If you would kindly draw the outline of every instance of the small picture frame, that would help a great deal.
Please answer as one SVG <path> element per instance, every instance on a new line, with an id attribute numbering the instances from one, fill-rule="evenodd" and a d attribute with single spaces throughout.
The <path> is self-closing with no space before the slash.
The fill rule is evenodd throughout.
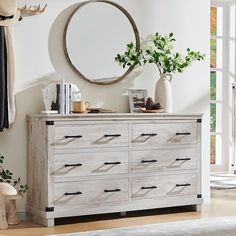
<path id="1" fill-rule="evenodd" d="M 131 89 L 129 90 L 128 91 L 129 98 L 130 112 L 132 113 L 136 112 L 140 112 L 140 108 L 145 108 L 145 104 L 147 99 L 147 90 L 145 89 Z"/>

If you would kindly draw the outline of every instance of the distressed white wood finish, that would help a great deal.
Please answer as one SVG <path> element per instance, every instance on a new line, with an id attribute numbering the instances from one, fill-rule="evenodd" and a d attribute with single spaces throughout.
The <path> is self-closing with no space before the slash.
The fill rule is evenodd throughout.
<path id="1" fill-rule="evenodd" d="M 49 205 L 49 200 L 51 188 L 50 185 L 49 167 L 50 153 L 50 148 L 48 148 L 48 140 L 54 131 L 49 132 L 50 126 L 46 126 L 44 121 L 36 120 L 28 121 L 28 152 L 27 157 L 28 155 L 27 164 L 27 183 L 30 188 L 27 193 L 27 202 L 28 206 L 33 206 L 38 209 L 45 210 L 45 207 Z"/>
<path id="2" fill-rule="evenodd" d="M 81 205 L 81 208 L 87 208 L 93 206 L 91 205 L 103 204 L 107 202 L 128 201 L 129 194 L 128 187 L 128 179 L 108 179 L 110 180 L 96 181 L 82 181 L 66 183 L 55 183 L 55 192 L 54 201 L 55 207 L 58 205 L 73 205 L 71 206 L 77 205 Z M 75 195 L 65 195 L 65 193 L 69 194 L 78 192 L 81 194 Z M 117 190 L 117 192 L 109 192 L 107 191 L 113 191 Z"/>
<path id="3" fill-rule="evenodd" d="M 197 152 L 196 148 L 189 149 L 185 149 L 181 148 L 182 149 L 166 149 L 158 150 L 136 151 L 132 151 L 131 154 L 131 168 L 133 172 L 139 172 L 160 171 L 169 171 L 178 170 L 197 169 Z"/>
<path id="4" fill-rule="evenodd" d="M 154 145 L 154 146 L 158 144 L 192 144 L 197 143 L 197 125 L 196 123 L 192 123 L 188 122 L 190 123 L 179 123 L 153 124 L 144 124 L 146 125 L 140 124 L 141 125 L 137 124 L 132 125 L 132 138 L 131 142 L 133 146 Z M 187 135 L 176 135 L 178 134 L 182 134 L 187 133 Z M 148 136 L 148 134 L 152 135 L 156 135 L 154 136 Z"/>
<path id="5" fill-rule="evenodd" d="M 55 176 L 55 181 L 61 181 L 63 178 L 67 178 L 75 176 L 101 175 L 113 174 L 117 174 L 128 173 L 128 152 L 109 152 L 95 153 L 91 152 L 87 153 L 67 154 L 55 154 L 54 170 L 51 174 Z M 74 165 L 72 164 L 79 165 L 74 167 L 69 165 Z"/>
<path id="6" fill-rule="evenodd" d="M 87 124 L 82 126 L 76 125 L 70 125 L 58 126 L 55 130 L 55 141 L 50 144 L 56 148 L 64 148 L 62 149 L 69 148 L 67 149 L 74 148 L 91 148 L 110 147 L 119 146 L 117 147 L 128 146 L 128 125 L 122 124 L 109 124 L 111 125 L 96 124 L 90 123 L 92 124 Z M 120 137 L 105 137 L 105 135 L 120 135 Z M 66 138 L 66 136 L 82 136 L 79 138 Z"/>
<path id="7" fill-rule="evenodd" d="M 161 114 L 100 114 L 46 115 L 39 114 L 28 116 L 28 182 L 29 186 L 27 206 L 28 211 L 32 214 L 35 221 L 46 226 L 53 226 L 55 218 L 63 217 L 126 211 L 188 205 L 195 205 L 197 210 L 202 202 L 201 191 L 201 123 L 202 115 L 196 114 Z M 154 133 L 158 134 L 149 138 L 145 141 L 137 142 L 137 138 L 143 133 Z M 104 141 L 104 134 L 120 134 L 120 136 Z M 145 194 L 146 189 L 139 188 L 157 185 L 157 189 L 152 189 Z M 70 138 L 64 138 L 73 135 L 82 135 L 82 139 Z M 158 161 L 149 164 L 140 162 L 151 159 Z M 177 183 L 191 185 L 175 189 Z M 83 193 L 75 195 L 65 195 L 65 193 L 74 193 L 79 191 Z M 109 194 L 103 190 L 117 190 L 121 190 Z M 184 161 L 176 161 L 177 158 L 189 158 Z M 119 163 L 105 166 L 104 162 Z M 192 133 L 187 135 L 175 135 L 179 133 Z M 76 167 L 64 165 L 83 164 Z"/>
<path id="8" fill-rule="evenodd" d="M 182 174 L 184 175 L 177 175 L 163 176 L 153 177 L 133 178 L 132 181 L 132 198 L 134 199 L 157 198 L 164 197 L 169 198 L 167 197 L 179 196 L 192 195 L 197 194 L 197 178 L 196 174 L 190 174 L 186 175 Z M 185 185 L 187 186 L 182 186 Z"/>

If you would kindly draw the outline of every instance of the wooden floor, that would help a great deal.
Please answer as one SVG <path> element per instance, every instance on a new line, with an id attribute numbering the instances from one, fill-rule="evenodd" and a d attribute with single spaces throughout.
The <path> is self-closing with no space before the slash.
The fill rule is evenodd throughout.
<path id="1" fill-rule="evenodd" d="M 56 234 L 74 232 L 95 230 L 102 229 L 121 227 L 140 225 L 157 223 L 162 222 L 167 222 L 185 220 L 214 217 L 229 216 L 236 215 L 236 193 L 235 198 L 231 196 L 226 198 L 225 195 L 215 194 L 210 203 L 204 204 L 201 212 L 186 211 L 186 208 L 178 208 L 162 210 L 148 211 L 139 212 L 133 213 L 129 213 L 127 217 L 121 217 L 117 214 L 105 215 L 97 217 L 90 217 L 75 219 L 68 219 L 63 222 L 63 225 L 59 225 L 54 227 L 48 228 L 35 224 L 31 222 L 23 222 L 16 226 L 10 226 L 11 228 L 7 230 L 0 230 L 0 236 L 39 236 Z M 65 224 L 67 220 L 71 224 Z M 60 224 L 61 222 L 57 222 Z"/>

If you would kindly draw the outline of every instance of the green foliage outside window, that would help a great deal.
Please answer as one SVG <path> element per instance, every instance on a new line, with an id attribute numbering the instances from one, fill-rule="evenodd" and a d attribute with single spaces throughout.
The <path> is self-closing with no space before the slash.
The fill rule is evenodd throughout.
<path id="1" fill-rule="evenodd" d="M 216 68 L 217 60 L 217 40 L 215 39 L 211 39 L 210 44 L 210 67 L 212 68 Z M 210 77 L 210 97 L 211 101 L 216 101 L 216 82 L 217 76 L 216 72 L 211 72 Z M 211 36 L 216 36 L 217 34 L 217 8 L 215 7 L 211 7 Z M 216 132 L 216 105 L 215 103 L 211 103 L 210 108 L 210 131 L 212 132 Z M 216 135 L 211 135 L 210 144 L 210 163 L 212 164 L 216 164 Z"/>
<path id="2" fill-rule="evenodd" d="M 216 164 L 216 137 L 215 135 L 211 135 L 210 146 L 210 164 Z"/>

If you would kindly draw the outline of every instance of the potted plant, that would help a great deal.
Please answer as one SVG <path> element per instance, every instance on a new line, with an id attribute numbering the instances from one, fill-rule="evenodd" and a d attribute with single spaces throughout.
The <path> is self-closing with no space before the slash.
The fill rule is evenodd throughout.
<path id="1" fill-rule="evenodd" d="M 154 64 L 156 65 L 160 75 L 160 78 L 157 83 L 156 86 L 155 100 L 160 103 L 163 108 L 165 108 L 165 112 L 172 112 L 172 92 L 170 83 L 172 78 L 172 74 L 178 73 L 182 73 L 187 67 L 191 66 L 193 61 L 199 61 L 204 60 L 206 54 L 203 54 L 198 51 L 194 51 L 187 47 L 186 54 L 187 55 L 183 55 L 178 52 L 174 52 L 174 47 L 173 42 L 176 41 L 173 32 L 166 36 L 163 36 L 158 33 L 156 33 L 148 36 L 146 39 L 145 45 L 138 50 L 133 42 L 127 44 L 127 51 L 123 54 L 117 54 L 115 60 L 123 67 L 135 65 L 139 66 L 147 64 Z"/>
<path id="2" fill-rule="evenodd" d="M 7 207 L 8 213 L 8 220 L 7 218 L 8 224 L 17 224 L 20 222 L 17 217 L 16 214 L 16 200 L 23 197 L 23 195 L 27 192 L 28 188 L 28 186 L 24 184 L 20 184 L 21 180 L 20 177 L 16 178 L 14 177 L 13 172 L 3 167 L 4 159 L 5 159 L 3 155 L 0 154 L 0 183 L 7 183 L 13 186 L 17 190 L 18 194 L 11 196 L 8 197 L 8 203 L 6 209 Z"/>
<path id="3" fill-rule="evenodd" d="M 8 170 L 9 169 L 4 169 L 3 165 L 4 161 L 4 156 L 0 154 L 0 182 L 3 183 L 8 183 L 12 185 L 14 187 L 18 187 L 17 192 L 22 195 L 27 192 L 28 188 L 28 186 L 26 185 L 20 184 L 21 180 L 20 177 L 16 178 L 13 175 L 12 171 Z"/>

